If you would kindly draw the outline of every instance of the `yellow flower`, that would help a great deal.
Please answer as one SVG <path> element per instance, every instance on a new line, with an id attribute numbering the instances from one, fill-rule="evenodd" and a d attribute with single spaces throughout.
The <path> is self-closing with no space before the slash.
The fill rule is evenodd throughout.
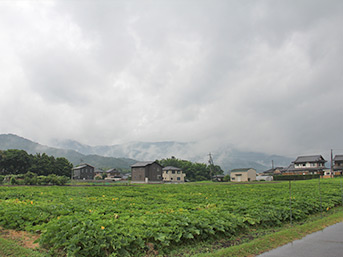
<path id="1" fill-rule="evenodd" d="M 57 217 L 58 221 L 60 218 L 61 217 Z"/>
<path id="2" fill-rule="evenodd" d="M 101 229 L 104 230 L 106 228 L 103 226 L 101 226 Z"/>
<path id="3" fill-rule="evenodd" d="M 89 210 L 90 214 L 92 211 L 93 210 Z"/>
<path id="4" fill-rule="evenodd" d="M 327 207 L 327 211 L 331 208 Z"/>
<path id="5" fill-rule="evenodd" d="M 105 195 L 102 195 L 102 197 L 105 197 Z"/>
<path id="6" fill-rule="evenodd" d="M 31 204 L 33 204 L 33 201 L 31 201 Z"/>

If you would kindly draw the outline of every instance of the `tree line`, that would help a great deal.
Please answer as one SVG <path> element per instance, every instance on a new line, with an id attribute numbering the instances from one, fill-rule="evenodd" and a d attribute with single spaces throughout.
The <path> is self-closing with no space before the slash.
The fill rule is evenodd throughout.
<path id="1" fill-rule="evenodd" d="M 156 161 L 160 164 L 165 167 L 169 166 L 173 166 L 182 169 L 183 173 L 187 174 L 186 175 L 186 179 L 189 181 L 196 181 L 211 180 L 212 178 L 211 176 L 223 174 L 224 172 L 219 165 L 209 165 L 202 163 L 194 163 L 190 161 L 186 160 L 181 160 L 174 157 L 171 158 L 164 159 Z"/>
<path id="2" fill-rule="evenodd" d="M 53 174 L 60 176 L 65 176 L 70 177 L 73 166 L 66 158 L 62 157 L 55 158 L 54 156 L 49 156 L 44 153 L 42 154 L 38 153 L 34 155 L 30 154 L 23 150 L 9 149 L 10 150 L 0 151 L 0 175 L 5 175 L 14 174 L 12 175 L 26 174 L 27 172 L 31 172 L 39 176 L 47 176 Z"/>

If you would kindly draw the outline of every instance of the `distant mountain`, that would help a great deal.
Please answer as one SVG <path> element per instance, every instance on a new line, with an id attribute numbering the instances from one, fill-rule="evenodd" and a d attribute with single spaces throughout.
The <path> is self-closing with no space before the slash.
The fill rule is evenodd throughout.
<path id="1" fill-rule="evenodd" d="M 207 163 L 208 159 L 209 150 L 199 144 L 193 142 L 187 143 L 170 141 L 164 142 L 133 142 L 119 145 L 105 146 L 93 146 L 85 145 L 73 140 L 65 140 L 61 141 L 56 141 L 53 143 L 56 147 L 68 149 L 72 149 L 84 154 L 96 154 L 109 157 L 113 156 L 131 158 L 137 160 L 153 160 L 165 158 L 169 158 L 174 155 L 176 158 L 189 160 L 195 162 L 203 162 Z M 258 171 L 263 171 L 271 168 L 273 160 L 275 166 L 279 166 L 286 167 L 295 159 L 287 157 L 275 155 L 270 155 L 262 153 L 240 151 L 231 146 L 223 146 L 218 149 L 214 149 L 212 152 L 215 164 L 220 165 L 225 172 L 237 168 L 246 168 L 250 167 L 254 168 Z"/>
<path id="2" fill-rule="evenodd" d="M 122 158 L 106 157 L 95 154 L 84 154 L 80 152 L 76 151 L 72 149 L 63 149 L 50 147 L 42 145 L 16 135 L 10 134 L 0 134 L 0 150 L 17 149 L 24 150 L 30 154 L 43 153 L 57 157 L 64 157 L 70 161 L 74 166 L 79 164 L 82 162 L 88 163 L 98 168 L 113 168 L 130 169 L 130 166 L 137 161 L 132 159 L 126 158 Z"/>
<path id="3" fill-rule="evenodd" d="M 135 160 L 146 161 L 168 158 L 174 156 L 179 159 L 183 159 L 198 162 L 207 163 L 209 157 L 208 155 L 210 151 L 212 152 L 214 163 L 220 166 L 226 173 L 230 170 L 237 168 L 254 168 L 258 171 L 263 171 L 271 168 L 273 160 L 275 166 L 287 167 L 294 159 L 288 157 L 261 153 L 240 151 L 231 146 L 222 146 L 217 149 L 207 149 L 207 147 L 195 142 L 189 142 L 189 143 L 169 141 L 165 142 L 133 142 L 124 144 L 108 146 L 91 146 L 82 144 L 76 141 L 71 140 L 53 141 L 52 147 L 42 145 L 12 134 L 0 134 L 0 150 L 15 149 L 21 149 L 26 151 L 31 154 L 44 153 L 58 157 L 66 157 L 72 164 L 77 165 L 81 162 L 86 162 L 98 168 L 108 168 L 112 167 L 117 168 L 129 169 L 132 164 L 136 162 Z"/>

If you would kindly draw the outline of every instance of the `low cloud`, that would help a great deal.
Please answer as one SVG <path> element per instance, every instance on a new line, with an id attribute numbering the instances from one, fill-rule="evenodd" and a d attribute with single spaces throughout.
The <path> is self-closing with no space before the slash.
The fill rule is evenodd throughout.
<path id="1" fill-rule="evenodd" d="M 232 144 L 243 149 L 289 155 L 326 151 L 332 148 L 340 148 L 343 143 L 340 133 L 343 121 L 340 117 L 343 74 L 342 69 L 343 35 L 338 31 L 343 21 L 343 5 L 341 1 L 289 1 L 285 2 L 265 1 L 190 1 L 181 2 L 159 1 L 38 1 L 34 2 L 4 1 L 0 2 L 0 69 L 4 71 L 0 75 L 0 133 L 15 133 L 43 143 L 55 138 L 70 138 L 92 145 L 123 143 L 133 141 L 174 141 L 195 142 L 215 148 L 223 144 Z"/>

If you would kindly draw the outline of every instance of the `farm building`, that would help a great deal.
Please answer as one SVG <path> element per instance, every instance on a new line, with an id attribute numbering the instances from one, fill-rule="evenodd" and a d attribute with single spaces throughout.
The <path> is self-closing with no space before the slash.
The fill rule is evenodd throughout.
<path id="1" fill-rule="evenodd" d="M 148 161 L 146 162 L 138 162 L 131 166 L 131 174 L 132 182 L 135 183 L 157 183 L 162 182 L 162 169 L 163 167 L 155 161 Z"/>
<path id="2" fill-rule="evenodd" d="M 163 173 L 163 181 L 166 182 L 185 182 L 185 178 L 186 174 L 184 174 L 180 168 L 169 166 L 166 167 L 162 169 Z"/>
<path id="3" fill-rule="evenodd" d="M 95 175 L 95 168 L 92 166 L 88 164 L 82 164 L 78 166 L 74 168 L 73 167 L 72 174 L 72 179 L 81 180 L 93 180 Z"/>
<path id="4" fill-rule="evenodd" d="M 241 169 L 233 169 L 231 172 L 230 176 L 230 180 L 233 182 L 242 182 L 255 181 L 256 179 L 256 170 L 252 168 L 243 168 Z"/>

